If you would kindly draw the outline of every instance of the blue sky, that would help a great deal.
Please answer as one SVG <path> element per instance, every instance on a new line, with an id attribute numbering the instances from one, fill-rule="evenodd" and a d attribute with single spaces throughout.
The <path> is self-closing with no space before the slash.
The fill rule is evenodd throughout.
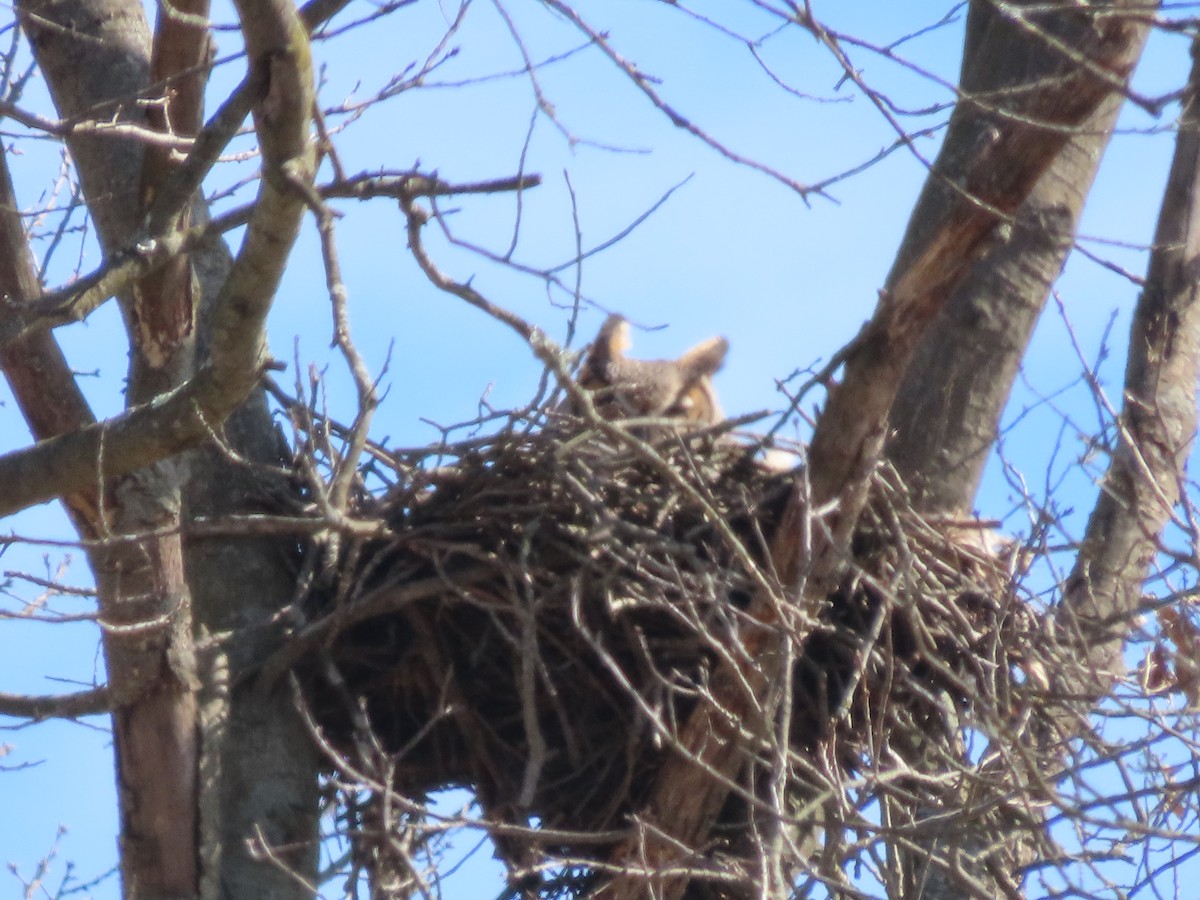
<path id="1" fill-rule="evenodd" d="M 671 124 L 594 50 L 542 69 L 538 82 L 575 144 L 543 116 L 535 125 L 526 168 L 545 180 L 524 199 L 517 259 L 536 267 L 566 262 L 575 251 L 567 173 L 575 191 L 585 248 L 601 243 L 628 226 L 671 188 L 687 181 L 623 242 L 585 261 L 580 341 L 588 339 L 610 309 L 659 330 L 634 333 L 636 356 L 668 357 L 715 333 L 729 337 L 732 349 L 717 383 L 728 414 L 781 407 L 775 381 L 830 356 L 868 318 L 923 178 L 923 166 L 904 150 L 808 202 L 764 174 L 733 164 Z M 841 75 L 830 54 L 806 34 L 781 34 L 764 43 L 761 55 L 781 78 L 817 99 L 791 97 L 772 83 L 740 42 L 688 18 L 667 4 L 636 0 L 594 0 L 576 5 L 625 57 L 662 81 L 655 87 L 669 103 L 732 150 L 766 163 L 799 182 L 815 182 L 872 157 L 895 139 L 888 125 Z M 388 388 L 374 431 L 397 445 L 423 445 L 438 435 L 422 418 L 446 424 L 474 418 L 480 397 L 499 408 L 522 404 L 533 394 L 541 370 L 526 347 L 504 327 L 427 284 L 407 254 L 400 212 L 387 201 L 342 205 L 339 240 L 357 346 Z M 529 82 L 519 77 L 463 87 L 436 86 L 517 68 L 521 58 L 492 2 L 476 2 L 454 42 L 462 51 L 428 77 L 434 86 L 403 94 L 363 114 L 335 138 L 347 172 L 419 165 L 455 182 L 514 175 L 535 103 Z M 85 882 L 115 863 L 115 812 L 107 734 L 100 724 L 49 723 L 0 735 L 12 749 L 0 766 L 29 768 L 0 774 L 0 798 L 21 816 L 0 816 L 0 860 L 28 873 L 66 825 L 51 884 L 71 859 Z M 322 105 L 365 98 L 436 44 L 455 5 L 429 0 L 316 48 L 323 70 Z M 1150 241 L 1171 147 L 1170 134 L 1129 133 L 1116 139 L 1083 219 L 1082 233 L 1139 245 Z M 315 234 L 310 228 L 300 239 L 270 322 L 273 353 L 286 362 L 327 366 L 330 411 L 352 414 L 347 379 L 329 350 L 330 324 Z M 3 621 L 0 690 L 50 693 L 90 681 L 101 671 L 94 628 Z M 1086 355 L 1094 355 L 1114 310 L 1113 355 L 1102 371 L 1114 398 L 1119 395 L 1124 334 L 1137 287 L 1086 260 L 1075 260 L 1058 286 L 1067 317 Z M 549 302 L 543 285 L 446 245 L 428 228 L 429 248 L 444 269 L 561 339 L 569 312 Z M 60 334 L 72 362 L 99 414 L 120 410 L 125 357 L 112 306 Z M 943 18 L 951 3 L 863 1 L 814 5 L 827 26 L 884 44 Z M 1036 337 L 1010 416 L 1079 378 L 1080 362 L 1066 347 L 1064 319 L 1052 308 Z M 516 200 L 502 195 L 445 201 L 456 234 L 502 251 L 511 238 Z M 866 79 L 908 108 L 948 102 L 949 92 L 861 49 L 850 51 Z M 532 58 L 541 59 L 582 43 L 578 33 L 538 2 L 507 3 Z M 1188 62 L 1186 40 L 1158 35 L 1151 43 L 1136 85 L 1150 95 L 1182 85 Z M 1059 414 L 1046 406 L 1026 417 L 1005 448 L 1039 484 L 1050 456 L 1044 436 L 1058 428 Z M 961 20 L 903 45 L 902 52 L 948 81 L 957 73 Z M 21 203 L 38 208 L 59 164 L 46 145 L 25 142 L 14 161 Z M 9 548 L 0 558 L 0 569 L 55 573 L 71 550 L 38 545 Z M 3 522 L 4 531 L 46 538 L 71 538 L 59 512 L 47 505 Z M 724 1 L 698 5 L 747 36 L 758 37 L 775 26 L 760 10 Z M 28 438 L 10 399 L 0 388 L 0 451 L 18 447 Z M 1012 511 L 1011 490 L 995 471 L 979 500 L 986 516 Z M 1127 110 L 1123 128 L 1169 130 L 1176 108 L 1159 120 Z M 218 99 L 243 73 L 237 59 L 217 71 L 211 95 Z M 1142 251 L 1094 247 L 1141 275 L 1145 264 Z M 68 278 L 78 251 L 63 248 L 49 269 L 52 284 Z M 480 896 L 477 880 L 448 883 L 446 897 Z M 1079 510 L 1090 508 L 1094 488 L 1081 476 L 1073 488 Z M 1079 389 L 1058 399 L 1059 406 L 1085 411 L 1086 395 Z M 234 180 L 239 168 L 232 164 L 215 173 L 210 190 Z M 77 552 L 66 578 L 88 584 Z M 59 598 L 55 610 L 78 613 L 88 604 Z M 17 881 L 0 872 L 0 895 L 17 890 Z M 91 243 L 82 249 L 85 270 L 99 261 Z M 114 897 L 111 878 L 86 895 Z M 934 125 L 944 114 L 908 121 L 910 128 Z M 919 143 L 927 159 L 936 154 L 936 136 Z M 374 8 L 357 1 L 343 19 Z M 1019 512 L 1007 521 L 1015 532 L 1024 527 Z M 22 105 L 39 103 L 36 83 Z"/>

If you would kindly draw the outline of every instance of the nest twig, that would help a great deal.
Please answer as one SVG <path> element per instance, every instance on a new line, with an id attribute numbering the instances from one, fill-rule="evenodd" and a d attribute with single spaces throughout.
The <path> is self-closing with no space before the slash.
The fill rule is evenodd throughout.
<path id="1" fill-rule="evenodd" d="M 652 432 L 655 455 L 589 431 L 510 427 L 493 436 L 431 451 L 382 498 L 363 497 L 361 511 L 386 521 L 390 536 L 348 552 L 336 589 L 312 598 L 313 649 L 298 668 L 317 719 L 331 744 L 349 753 L 364 726 L 388 755 L 396 786 L 412 797 L 455 785 L 473 789 L 487 817 L 515 828 L 536 821 L 538 832 L 495 830 L 500 854 L 530 870 L 548 857 L 577 862 L 600 859 L 640 805 L 687 714 L 702 697 L 715 659 L 735 647 L 750 594 L 772 575 L 766 549 L 795 477 L 758 464 L 745 446 L 723 436 Z M 880 476 L 842 587 L 829 597 L 817 630 L 794 636 L 797 656 L 788 728 L 791 747 L 810 756 L 832 740 L 844 771 L 852 770 L 868 755 L 883 723 L 902 715 L 910 744 L 954 749 L 949 708 L 1007 706 L 1018 631 L 1030 624 L 1012 601 L 1004 559 L 980 541 L 979 526 L 925 522 L 907 509 L 902 488 Z M 749 755 L 765 752 L 748 738 Z M 337 671 L 336 688 L 322 671 Z"/>

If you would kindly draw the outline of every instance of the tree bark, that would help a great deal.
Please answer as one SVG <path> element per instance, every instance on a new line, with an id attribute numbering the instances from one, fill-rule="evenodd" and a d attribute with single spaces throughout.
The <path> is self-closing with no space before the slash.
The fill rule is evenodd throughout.
<path id="1" fill-rule="evenodd" d="M 162 462 L 110 482 L 98 467 L 100 532 L 119 539 L 91 554 L 98 589 L 112 716 L 120 817 L 121 874 L 126 895 L 153 899 L 195 896 L 197 885 L 197 772 L 196 683 L 191 638 L 191 608 L 178 533 L 181 471 L 175 463 Z M 23 4 L 19 13 L 62 116 L 99 115 L 102 108 L 118 120 L 144 122 L 133 99 L 146 85 L 148 75 L 142 53 L 149 40 L 140 7 L 108 3 L 91 6 L 52 2 Z M 86 195 L 95 199 L 93 213 L 103 245 L 110 250 L 136 233 L 139 205 L 134 200 L 142 162 L 141 148 L 134 142 L 80 137 L 73 142 Z M 186 358 L 168 368 L 148 364 L 147 344 L 131 340 L 130 403 L 146 400 L 185 376 Z M 108 78 L 88 79 L 85 58 L 105 65 Z M 135 307 L 125 302 L 127 326 Z M 182 335 L 184 355 L 191 335 Z M 159 530 L 162 536 L 138 537 Z"/>
<path id="2" fill-rule="evenodd" d="M 796 638 L 841 577 L 853 530 L 866 501 L 871 475 L 880 459 L 890 411 L 903 375 L 930 326 L 966 280 L 974 262 L 993 248 L 995 230 L 1014 215 L 1066 145 L 1127 80 L 1143 45 L 1143 26 L 1124 18 L 1058 9 L 1038 14 L 1032 21 L 1072 49 L 1073 55 L 1056 57 L 1056 77 L 1046 80 L 1037 73 L 1019 90 L 1002 95 L 1003 109 L 973 103 L 956 108 L 955 116 L 973 138 L 965 149 L 959 146 L 951 181 L 947 164 L 936 164 L 917 208 L 936 203 L 940 216 L 912 220 L 873 317 L 847 351 L 844 380 L 832 388 L 809 449 L 807 471 L 812 496 L 795 495 L 772 542 L 771 559 L 785 591 L 797 594 L 798 609 L 787 626 Z M 718 665 L 711 684 L 712 703 L 701 703 L 685 725 L 676 752 L 662 765 L 644 815 L 651 829 L 617 849 L 613 863 L 629 870 L 613 877 L 596 895 L 608 898 L 645 896 L 648 879 L 664 898 L 681 898 L 690 878 L 680 873 L 653 875 L 681 858 L 681 848 L 702 848 L 721 805 L 747 756 L 735 745 L 736 724 L 754 720 L 755 698 L 789 676 L 779 669 L 783 634 L 778 597 L 755 596 L 748 617 L 760 624 L 743 630 L 738 666 Z M 837 501 L 833 512 L 819 522 L 809 521 L 810 510 Z M 1144 5 L 1134 1 L 1116 6 L 1127 9 Z"/>
<path id="3" fill-rule="evenodd" d="M 288 553 L 277 541 L 211 540 L 187 550 L 186 566 L 178 539 L 134 541 L 125 552 L 142 566 L 135 586 L 128 562 L 96 566 L 103 611 L 131 593 L 153 599 L 154 610 L 130 609 L 127 618 L 140 622 L 157 610 L 167 622 L 151 640 L 136 627 L 119 633 L 139 647 L 131 658 L 154 666 L 121 667 L 126 651 L 108 644 L 109 683 L 118 706 L 113 718 L 122 802 L 122 868 L 127 894 L 141 897 L 196 896 L 310 897 L 316 869 L 316 755 L 286 691 L 262 698 L 243 688 L 230 689 L 225 646 L 203 658 L 203 709 L 198 709 L 188 610 L 194 605 L 203 638 L 221 632 L 241 664 L 259 657 L 268 638 L 260 623 L 292 597 L 294 577 Z M 239 271 L 220 240 L 209 241 L 194 256 L 207 332 L 219 361 L 199 369 L 209 375 L 207 396 L 230 396 L 253 386 L 262 349 L 261 325 L 303 208 L 301 199 L 271 167 L 285 168 L 301 182 L 312 174 L 306 127 L 312 87 L 308 73 L 307 42 L 293 7 L 277 4 L 241 10 L 254 65 L 270 67 L 278 83 L 259 122 L 271 184 L 266 184 Z M 18 9 L 61 116 L 137 117 L 134 98 L 149 91 L 150 40 L 140 4 L 116 0 L 32 0 Z M 191 275 L 177 262 L 140 283 L 121 303 L 135 350 L 130 404 L 155 397 L 192 377 Z M 143 167 L 141 148 L 132 140 L 74 135 L 69 142 L 104 248 L 110 253 L 127 246 L 139 235 L 141 213 L 159 189 L 169 189 L 172 167 L 159 159 Z M 178 521 L 183 469 L 178 459 L 137 471 L 109 493 L 121 528 L 133 533 Z M 188 512 L 216 515 L 246 508 L 252 476 L 215 447 L 194 457 Z M 226 435 L 248 459 L 278 463 L 282 454 L 262 397 L 238 413 Z M 191 415 L 192 439 L 180 434 L 179 424 L 160 420 L 158 433 L 129 428 L 129 442 L 145 463 L 210 433 L 225 415 L 196 420 L 185 396 L 175 402 L 182 420 Z M 160 76 L 201 57 L 195 28 L 192 35 L 161 39 L 183 55 L 160 54 Z M 106 436 L 95 428 L 66 438 L 95 465 Z M 262 855 L 255 861 L 247 850 L 256 837 L 295 870 L 290 874 Z M 258 317 L 259 328 L 228 312 L 231 304 Z M 196 122 L 198 94 L 191 92 L 191 117 Z M 202 751 L 195 744 L 201 725 L 206 732 Z M 155 782 L 168 783 L 153 796 Z"/>
<path id="4" fill-rule="evenodd" d="M 955 515 L 969 513 L 1017 372 L 1034 329 L 1074 241 L 1079 217 L 1124 100 L 1113 94 L 1071 136 L 1016 214 L 1011 228 L 973 268 L 927 332 L 904 376 L 891 414 L 887 456 L 911 492 L 915 507 L 925 513 Z M 1050 77 L 1064 65 L 1060 53 L 1031 41 L 1028 35 L 1005 20 L 987 3 L 970 4 L 960 85 L 964 107 L 970 107 L 973 98 L 988 99 L 1040 77 Z M 951 183 L 956 180 L 977 137 L 978 124 L 965 114 L 953 118 L 934 171 Z M 922 229 L 941 218 L 953 197 L 950 191 L 927 190 L 913 214 L 910 228 Z M 1149 29 L 1143 26 L 1139 40 L 1143 43 Z"/>
<path id="5" fill-rule="evenodd" d="M 1009 796 L 1036 798 L 1062 768 L 1069 742 L 1087 728 L 1092 711 L 1125 673 L 1123 651 L 1164 526 L 1181 497 L 1180 484 L 1195 439 L 1200 372 L 1200 292 L 1196 262 L 1200 255 L 1200 110 L 1195 99 L 1200 88 L 1200 45 L 1192 44 L 1193 65 L 1145 285 L 1131 325 L 1119 438 L 1072 572 L 1065 582 L 1063 602 L 1054 609 L 1051 635 L 1057 635 L 1061 646 L 1047 648 L 1048 688 L 1035 732 L 1036 744 L 1018 757 L 1024 769 L 1015 771 L 1011 762 L 980 772 L 979 783 L 994 783 Z M 968 869 L 982 857 L 978 850 L 985 840 L 1011 849 L 1012 856 L 1031 855 L 1021 845 L 1031 837 L 1029 822 L 1009 823 L 993 822 L 991 835 L 976 826 L 945 837 L 939 850 Z M 941 870 L 930 869 L 921 894 L 935 900 L 963 895 Z"/>
<path id="6" fill-rule="evenodd" d="M 1164 194 L 1144 288 L 1132 321 L 1117 444 L 1056 617 L 1078 664 L 1056 672 L 1056 683 L 1074 711 L 1082 702 L 1084 710 L 1108 694 L 1114 682 L 1125 673 L 1122 649 L 1142 598 L 1142 587 L 1158 550 L 1160 537 L 1174 507 L 1179 503 L 1186 465 L 1196 437 L 1198 388 L 1200 373 L 1200 42 L 1192 44 L 1193 67 L 1188 81 L 1173 160 Z M 1060 725 L 1069 732 L 1070 712 Z"/>
<path id="7" fill-rule="evenodd" d="M 1080 213 L 1124 99 L 1113 93 L 1073 133 L 999 238 L 973 266 L 970 274 L 929 329 L 905 374 L 891 416 L 887 455 L 911 492 L 911 501 L 920 513 L 955 517 L 968 515 L 1020 362 L 1074 238 Z M 1074 62 L 1054 45 L 1037 38 L 991 3 L 975 2 L 969 8 L 960 85 L 962 96 L 931 178 L 909 225 L 918 232 L 940 219 L 948 205 L 957 202 L 952 189 L 988 126 L 990 103 L 1062 79 Z M 998 872 L 1016 876 L 1023 838 L 1019 832 L 997 842 L 997 823 L 989 819 L 983 826 L 946 833 L 933 829 L 920 831 L 921 852 L 901 852 L 896 857 L 905 890 L 932 898 L 962 897 L 965 883 L 999 896 Z M 1078 47 L 1090 27 L 1086 19 L 1064 15 L 1053 32 L 1066 47 Z M 1137 59 L 1149 32 L 1143 23 L 1131 35 L 1131 50 Z M 1010 850 L 1005 861 L 988 869 L 988 847 Z M 925 814 L 923 810 L 895 810 L 901 820 Z M 951 796 L 940 801 L 951 804 L 965 800 Z M 935 853 L 950 865 L 931 863 Z M 936 809 L 940 802 L 930 797 L 929 808 Z"/>

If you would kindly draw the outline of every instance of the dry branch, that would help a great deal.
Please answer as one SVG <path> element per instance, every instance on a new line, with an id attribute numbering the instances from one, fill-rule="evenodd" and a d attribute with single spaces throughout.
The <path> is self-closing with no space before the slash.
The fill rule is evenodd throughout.
<path id="1" fill-rule="evenodd" d="M 898 489 L 880 480 L 874 512 L 857 548 L 868 565 L 831 597 L 787 692 L 788 715 L 777 716 L 783 693 L 763 689 L 755 657 L 764 626 L 745 614 L 765 572 L 770 537 L 790 496 L 792 476 L 759 467 L 744 445 L 708 435 L 680 436 L 665 428 L 650 440 L 626 440 L 620 423 L 603 430 L 564 423 L 539 431 L 519 417 L 497 434 L 395 455 L 396 484 L 381 501 L 362 495 L 351 511 L 358 520 L 386 522 L 391 535 L 344 548 L 344 565 L 309 602 L 309 623 L 267 668 L 267 678 L 295 663 L 324 740 L 343 758 L 376 761 L 378 779 L 406 798 L 461 784 L 475 790 L 515 884 L 536 885 L 538 872 L 574 864 L 571 892 L 598 886 L 616 851 L 633 844 L 651 851 L 628 866 L 653 881 L 669 871 L 690 872 L 707 884 L 744 885 L 750 829 L 805 813 L 789 812 L 799 784 L 788 774 L 777 807 L 765 808 L 758 782 L 775 746 L 788 754 L 830 754 L 852 770 L 868 745 L 873 716 L 863 704 L 887 685 L 893 701 L 925 734 L 943 715 L 936 695 L 983 710 L 1006 705 L 1011 690 L 1009 649 L 1029 642 L 996 638 L 1002 620 L 1014 636 L 1030 622 L 1006 607 L 1007 573 L 981 545 L 911 516 Z M 714 810 L 722 835 L 677 857 L 668 869 L 653 853 L 657 831 L 638 815 L 686 741 L 697 711 L 720 726 L 711 743 L 747 773 L 724 780 L 707 747 L 687 761 L 733 795 Z M 723 703 L 714 674 L 721 667 L 752 672 L 735 690 L 748 712 L 738 720 Z M 796 623 L 777 622 L 770 636 L 799 647 Z M 876 644 L 858 639 L 867 622 L 875 622 Z"/>
<path id="2" fill-rule="evenodd" d="M 101 687 L 72 694 L 48 696 L 38 696 L 0 692 L 0 714 L 35 721 L 51 718 L 73 718 L 110 712 L 112 708 L 111 699 L 106 688 Z"/>

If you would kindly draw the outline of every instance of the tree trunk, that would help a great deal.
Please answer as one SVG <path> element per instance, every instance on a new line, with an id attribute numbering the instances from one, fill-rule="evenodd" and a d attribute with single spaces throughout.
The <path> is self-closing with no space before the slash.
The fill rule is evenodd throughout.
<path id="1" fill-rule="evenodd" d="M 916 209 L 937 209 L 937 215 L 914 215 L 872 319 L 847 350 L 843 381 L 833 386 L 809 448 L 806 476 L 811 496 L 794 496 L 771 544 L 771 562 L 796 609 L 788 612 L 792 633 L 800 638 L 844 574 L 844 562 L 884 444 L 890 411 L 902 378 L 932 324 L 965 283 L 975 262 L 993 250 L 1006 227 L 1070 140 L 1092 121 L 1133 69 L 1144 42 L 1145 26 L 1124 18 L 1056 9 L 1032 13 L 1029 22 L 1073 50 L 1071 56 L 1026 51 L 1014 71 L 1021 89 L 1007 92 L 986 105 L 965 101 L 955 110 L 955 127 L 964 134 L 963 142 L 946 143 Z M 644 896 L 647 876 L 681 857 L 681 848 L 700 848 L 747 756 L 732 732 L 752 718 L 753 696 L 766 696 L 764 687 L 787 680 L 780 630 L 781 600 L 764 592 L 755 596 L 739 639 L 744 655 L 736 665 L 718 665 L 710 684 L 711 702 L 699 704 L 681 731 L 678 749 L 660 768 L 643 816 L 665 839 L 640 836 L 622 844 L 612 858 L 620 871 L 596 894 L 608 898 Z M 650 879 L 664 897 L 682 897 L 689 876 L 674 873 Z M 811 522 L 810 511 L 828 503 L 835 509 L 820 522 Z M 982 24 L 975 18 L 970 25 L 976 36 Z M 1142 7 L 1134 1 L 1117 7 Z"/>
<path id="2" fill-rule="evenodd" d="M 998 424 L 1032 333 L 1073 243 L 1079 218 L 1124 99 L 1116 95 L 1109 97 L 1065 145 L 1017 213 L 1011 227 L 978 262 L 923 339 L 905 375 L 891 413 L 887 456 L 911 491 L 913 503 L 922 511 L 952 515 L 968 513 L 997 434 Z M 1027 56 L 1031 51 L 1029 37 L 1005 25 L 991 7 L 976 3 L 969 8 L 961 87 L 963 95 L 985 97 L 1023 82 L 1029 76 Z M 947 134 L 937 169 L 953 181 L 961 159 L 976 138 L 975 129 L 956 116 Z M 911 228 L 923 228 L 925 220 L 938 220 L 948 198 L 944 193 L 928 192 L 913 213 Z"/>
<path id="3" fill-rule="evenodd" d="M 105 484 L 100 471 L 99 533 L 120 539 L 90 554 L 98 588 L 112 716 L 120 815 L 121 872 L 126 895 L 152 899 L 194 896 L 197 888 L 196 681 L 191 634 L 191 602 L 184 574 L 179 531 L 182 470 L 176 462 L 166 461 Z M 55 2 L 23 4 L 19 13 L 62 116 L 106 113 L 127 122 L 145 122 L 131 98 L 149 81 L 144 52 L 150 42 L 140 6 L 110 3 L 87 6 Z M 136 185 L 141 171 L 141 148 L 134 142 L 81 138 L 72 143 L 86 195 L 97 200 L 92 209 L 103 246 L 109 254 L 134 236 L 138 210 Z M 150 364 L 143 344 L 132 342 L 128 402 L 136 403 L 179 381 L 187 362 L 185 334 L 183 356 Z M 107 77 L 89 77 L 89 64 L 102 67 Z M 128 325 L 135 309 L 128 297 L 123 304 Z M 162 536 L 136 537 L 157 530 Z"/>
<path id="4" fill-rule="evenodd" d="M 1107 694 L 1124 672 L 1123 647 L 1142 600 L 1142 587 L 1157 553 L 1161 534 L 1181 496 L 1186 465 L 1196 438 L 1198 386 L 1200 375 L 1200 287 L 1196 262 L 1200 259 L 1200 41 L 1192 44 L 1193 66 L 1185 94 L 1173 160 L 1164 193 L 1145 284 L 1132 321 L 1117 444 L 1055 620 L 1072 648 L 1072 664 L 1053 674 L 1058 688 L 1069 699 L 1056 736 L 1070 735 L 1080 703 L 1085 711 Z"/>
<path id="5" fill-rule="evenodd" d="M 281 539 L 210 538 L 181 546 L 177 537 L 121 544 L 96 565 L 102 611 L 123 610 L 128 621 L 146 621 L 165 614 L 169 628 L 110 632 L 106 644 L 109 683 L 118 701 L 113 725 L 122 803 L 122 869 L 126 894 L 143 898 L 197 896 L 309 897 L 316 872 L 317 830 L 316 755 L 287 690 L 261 697 L 237 678 L 279 638 L 262 623 L 292 599 L 294 588 L 293 544 Z M 123 0 L 29 0 L 18 11 L 61 116 L 141 118 L 132 99 L 150 89 L 150 37 L 140 4 Z M 188 467 L 173 459 L 128 476 L 110 492 L 114 529 L 131 533 L 180 522 L 180 492 L 187 472 L 187 516 L 217 516 L 261 507 L 263 478 L 215 447 L 192 453 Z M 69 142 L 103 247 L 110 255 L 137 237 L 148 190 L 171 175 L 161 164 L 150 175 L 137 141 L 74 135 Z M 192 314 L 164 306 L 192 287 L 176 270 L 175 281 L 160 279 L 121 301 L 134 352 L 129 403 L 149 398 L 191 376 Z M 285 452 L 260 394 L 234 416 L 223 435 L 243 459 L 276 467 L 286 463 Z M 211 305 L 230 270 L 230 257 L 221 240 L 211 240 L 193 255 L 201 306 Z M 165 312 L 159 324 L 178 326 L 180 345 L 163 355 L 148 354 L 147 318 Z M 197 673 L 190 631 L 193 611 L 201 641 L 221 634 L 222 644 L 205 644 Z"/>
<path id="6" fill-rule="evenodd" d="M 968 515 L 1017 372 L 1038 319 L 1073 242 L 1078 219 L 1124 98 L 1115 94 L 1107 98 L 1065 144 L 1008 226 L 1003 228 L 926 335 L 905 375 L 892 413 L 887 455 L 912 493 L 912 503 L 922 514 L 958 517 Z M 960 86 L 963 95 L 931 177 L 910 222 L 910 231 L 921 232 L 937 222 L 957 199 L 954 187 L 990 126 L 987 105 L 1057 79 L 1073 65 L 1060 50 L 1036 38 L 988 2 L 970 4 Z M 1018 876 L 1028 823 L 1004 835 L 1005 824 L 991 819 L 972 828 L 918 830 L 921 851 L 896 855 L 906 892 L 929 898 L 963 897 L 972 887 L 997 896 L 1013 886 L 1006 868 Z M 1078 47 L 1081 38 L 1071 31 L 1091 27 L 1086 19 L 1062 15 L 1054 34 L 1069 47 Z M 1136 59 L 1149 30 L 1142 24 L 1132 40 Z M 927 810 L 895 810 L 900 819 L 920 818 Z M 984 850 L 1004 847 L 999 864 Z M 950 804 L 967 802 L 953 795 L 941 800 Z M 935 852 L 947 862 L 932 865 Z"/>

